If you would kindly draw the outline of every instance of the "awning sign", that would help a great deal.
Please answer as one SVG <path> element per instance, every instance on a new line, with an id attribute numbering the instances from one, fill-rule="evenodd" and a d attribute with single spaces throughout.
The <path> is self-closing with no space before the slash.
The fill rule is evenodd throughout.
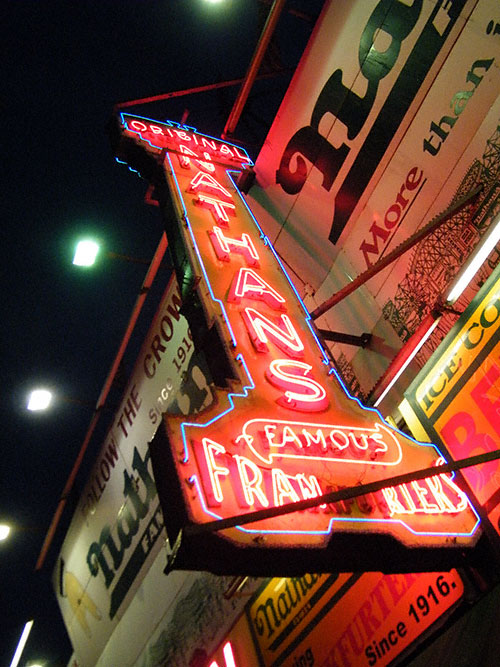
<path id="1" fill-rule="evenodd" d="M 389 534 L 405 545 L 418 546 L 472 545 L 478 536 L 478 519 L 467 498 L 449 474 L 438 474 L 443 455 L 434 444 L 420 444 L 389 426 L 376 410 L 365 408 L 345 392 L 315 332 L 307 312 L 280 259 L 261 230 L 235 184 L 235 169 L 241 170 L 250 161 L 242 149 L 178 126 L 123 114 L 118 154 L 133 167 L 152 174 L 158 189 L 167 182 L 176 218 L 172 219 L 172 203 L 161 202 L 166 211 L 168 243 L 173 249 L 179 282 L 190 287 L 182 293 L 187 315 L 202 312 L 206 331 L 211 331 L 211 350 L 205 349 L 215 378 L 225 372 L 226 384 L 210 407 L 192 418 L 170 417 L 164 420 L 190 522 L 201 523 L 315 497 L 327 492 L 436 465 L 436 476 L 357 498 L 355 502 L 330 504 L 225 530 L 223 536 L 234 544 L 254 546 L 259 539 L 267 547 L 324 547 L 333 532 Z M 145 155 L 157 168 L 146 167 Z M 196 297 L 197 309 L 188 303 Z"/>

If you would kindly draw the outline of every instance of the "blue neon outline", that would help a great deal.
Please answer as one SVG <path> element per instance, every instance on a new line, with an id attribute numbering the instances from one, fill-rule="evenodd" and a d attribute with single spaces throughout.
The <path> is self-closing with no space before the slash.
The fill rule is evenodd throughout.
<path id="1" fill-rule="evenodd" d="M 305 321 L 317 345 L 322 357 L 322 363 L 330 367 L 329 375 L 333 373 L 341 388 L 349 399 L 357 402 L 360 408 L 375 413 L 390 430 L 419 446 L 432 447 L 446 461 L 438 446 L 433 443 L 420 442 L 389 424 L 377 408 L 365 405 L 356 397 L 351 395 L 334 367 L 313 328 L 310 314 L 270 240 L 265 234 L 231 175 L 241 173 L 233 168 L 227 168 L 226 172 L 237 192 L 239 197 L 254 223 L 265 246 L 269 247 L 303 310 Z M 326 530 L 300 530 L 254 530 L 238 526 L 234 528 L 249 533 L 290 534 L 301 534 L 314 535 L 331 533 L 333 522 L 375 523 L 385 525 L 389 523 L 401 525 L 414 535 L 469 537 L 474 534 L 481 520 L 466 494 L 464 494 L 472 511 L 476 517 L 477 521 L 469 533 L 425 532 L 417 532 L 402 520 L 392 519 L 348 518 L 331 518 Z M 256 387 L 242 352 L 235 357 L 243 365 L 249 384 L 244 384 L 241 393 L 232 392 L 228 394 L 230 407 L 203 424 L 186 422 L 180 424 L 184 454 L 183 464 L 190 460 L 185 430 L 187 427 L 202 428 L 208 427 L 233 410 L 235 406 L 233 398 L 243 398 L 248 396 L 248 392 Z M 226 322 L 233 346 L 236 347 L 237 343 L 223 302 L 214 295 L 194 234 L 177 178 L 168 151 L 166 155 L 184 213 L 184 218 L 210 294 L 213 301 L 220 305 L 223 317 Z M 205 513 L 217 519 L 224 518 L 209 510 L 206 505 L 196 474 L 189 479 L 195 483 Z M 120 115 L 123 124 L 128 131 L 138 135 L 153 148 L 162 149 L 141 136 L 141 132 L 129 128 L 122 111 Z M 191 131 L 197 131 L 187 126 L 181 126 L 173 121 L 167 121 L 162 123 Z M 234 146 L 245 153 L 249 160 L 248 167 L 253 164 L 245 149 L 225 141 L 228 146 Z M 132 114 L 126 114 L 137 119 L 159 123 L 159 121 Z M 218 138 L 196 132 L 208 139 L 220 141 Z M 454 472 L 451 477 L 455 477 Z"/>
<path id="2" fill-rule="evenodd" d="M 218 303 L 222 311 L 222 315 L 226 323 L 232 342 L 234 348 L 238 345 L 230 323 L 224 304 L 220 299 L 216 298 L 211 286 L 198 246 L 196 242 L 192 227 L 180 188 L 169 154 L 165 156 L 168 161 L 179 197 L 184 213 L 184 217 L 194 248 L 197 257 L 212 299 L 214 302 Z"/>
<path id="3" fill-rule="evenodd" d="M 214 423 L 234 409 L 234 403 L 233 398 L 239 397 L 243 398 L 247 397 L 249 391 L 255 389 L 255 384 L 254 382 L 242 353 L 240 353 L 234 358 L 242 364 L 248 379 L 248 385 L 244 384 L 240 393 L 235 392 L 231 392 L 227 395 L 231 406 L 225 410 L 221 414 L 216 415 L 207 422 L 203 424 L 198 423 L 182 422 L 180 426 L 181 430 L 184 454 L 184 458 L 181 463 L 187 463 L 189 459 L 189 453 L 187 443 L 187 437 L 184 428 L 189 427 L 204 428 Z"/>

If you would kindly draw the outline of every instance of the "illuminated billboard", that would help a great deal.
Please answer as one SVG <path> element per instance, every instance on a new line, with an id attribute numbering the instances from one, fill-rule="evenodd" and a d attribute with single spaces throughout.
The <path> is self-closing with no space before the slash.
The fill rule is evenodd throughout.
<path id="1" fill-rule="evenodd" d="M 500 270 L 498 267 L 469 306 L 405 394 L 405 398 L 400 408 L 413 432 L 441 441 L 454 459 L 498 450 L 500 433 L 500 367 L 499 363 L 500 347 Z M 500 533 L 500 467 L 497 460 L 463 471 L 464 476 L 492 523 L 496 531 Z"/>
<path id="2" fill-rule="evenodd" d="M 310 312 L 382 260 L 449 207 L 482 185 L 474 206 L 455 212 L 442 226 L 315 321 L 321 328 L 358 335 L 372 333 L 372 343 L 382 340 L 386 347 L 373 345 L 363 348 L 336 342 L 329 346 L 347 384 L 362 395 L 368 396 L 391 360 L 390 350 L 397 351 L 411 336 L 466 260 L 471 248 L 489 227 L 491 203 L 498 197 L 500 86 L 498 55 L 500 4 L 492 0 L 424 0 L 412 3 L 395 0 L 328 0 L 317 24 L 255 163 L 255 182 L 248 194 L 249 204 L 277 251 L 300 279 L 297 284 Z M 402 393 L 455 320 L 444 318 L 411 367 L 385 400 L 386 410 L 397 409 Z M 475 292 L 491 270 L 492 262 L 470 288 Z"/>
<path id="3" fill-rule="evenodd" d="M 166 222 L 167 234 L 182 291 L 183 306 L 197 350 L 204 353 L 215 381 L 213 403 L 192 417 L 169 415 L 164 420 L 165 434 L 159 432 L 152 444 L 153 466 L 162 504 L 178 507 L 169 529 L 182 532 L 185 527 L 318 497 L 324 493 L 435 466 L 436 475 L 338 503 L 325 503 L 306 510 L 220 530 L 219 545 L 246 552 L 288 549 L 297 556 L 287 561 L 292 570 L 300 560 L 300 549 L 319 552 L 342 536 L 386 536 L 400 547 L 444 548 L 450 555 L 454 546 L 471 547 L 480 535 L 478 515 L 451 475 L 438 472 L 444 457 L 435 445 L 419 443 L 388 425 L 376 410 L 366 408 L 346 393 L 284 266 L 238 190 L 235 177 L 250 161 L 243 149 L 171 122 L 162 123 L 127 114 L 120 116 L 116 142 L 117 157 L 153 182 Z M 177 557 L 184 567 L 239 569 L 238 556 L 223 565 L 212 562 L 208 553 L 190 551 L 183 561 L 177 544 Z M 328 555 L 330 565 L 342 554 Z M 188 529 L 179 539 L 186 545 Z M 203 544 L 203 538 L 193 538 L 193 544 Z M 374 548 L 373 558 L 383 558 Z M 254 571 L 260 571 L 257 556 Z"/>

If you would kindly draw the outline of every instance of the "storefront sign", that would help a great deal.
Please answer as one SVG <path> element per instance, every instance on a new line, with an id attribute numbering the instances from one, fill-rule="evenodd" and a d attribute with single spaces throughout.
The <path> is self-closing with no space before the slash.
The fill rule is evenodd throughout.
<path id="1" fill-rule="evenodd" d="M 405 394 L 405 400 L 400 407 L 412 431 L 422 434 L 422 428 L 430 439 L 441 440 L 453 458 L 457 459 L 498 449 L 500 440 L 500 267 L 495 271 Z M 479 501 L 485 508 L 498 533 L 500 529 L 498 521 L 500 514 L 500 465 L 495 461 L 475 468 L 465 469 L 463 473 Z"/>
<path id="2" fill-rule="evenodd" d="M 178 284 L 172 279 L 166 290 L 144 342 L 123 398 L 81 495 L 63 544 L 54 574 L 54 585 L 62 615 L 80 665 L 94 665 L 105 646 L 112 647 L 111 636 L 164 542 L 164 521 L 153 476 L 148 445 L 160 422 L 160 415 L 168 411 L 192 412 L 201 408 L 204 400 L 211 401 L 211 394 L 202 370 L 193 360 L 193 347 L 187 322 L 180 312 L 181 303 Z M 206 389 L 194 396 L 189 386 L 193 383 L 193 374 L 201 388 L 203 378 Z"/>
<path id="3" fill-rule="evenodd" d="M 191 294 L 203 309 L 206 330 L 218 331 L 218 339 L 206 353 L 213 365 L 227 366 L 227 389 L 217 389 L 217 400 L 199 415 L 188 419 L 169 416 L 165 424 L 189 522 L 199 523 L 318 496 L 328 491 L 384 478 L 424 467 L 439 466 L 442 456 L 434 445 L 421 445 L 391 427 L 373 409 L 366 409 L 346 394 L 316 336 L 305 309 L 277 256 L 234 184 L 230 169 L 249 163 L 242 150 L 186 129 L 124 114 L 122 118 L 122 142 L 117 153 L 135 169 L 134 157 L 139 148 L 157 164 L 162 165 L 162 151 L 167 150 L 163 168 L 177 215 L 175 222 L 170 213 L 166 231 L 182 260 L 177 268 L 185 272 L 178 280 L 191 280 Z M 450 476 L 438 473 L 429 479 L 388 489 L 353 502 L 328 505 L 224 531 L 225 539 L 239 546 L 254 546 L 259 539 L 268 547 L 326 546 L 333 532 L 391 535 L 408 546 L 472 545 L 478 536 L 478 520 L 466 497 Z"/>
<path id="4" fill-rule="evenodd" d="M 383 667 L 390 664 L 404 652 L 408 652 L 421 635 L 429 632 L 436 623 L 444 618 L 457 606 L 464 593 L 464 585 L 456 570 L 423 574 L 383 575 L 379 573 L 326 575 L 309 574 L 293 578 L 274 578 L 266 581 L 252 598 L 246 608 L 246 619 L 240 619 L 231 632 L 223 640 L 218 650 L 207 662 L 211 667 L 307 667 Z"/>

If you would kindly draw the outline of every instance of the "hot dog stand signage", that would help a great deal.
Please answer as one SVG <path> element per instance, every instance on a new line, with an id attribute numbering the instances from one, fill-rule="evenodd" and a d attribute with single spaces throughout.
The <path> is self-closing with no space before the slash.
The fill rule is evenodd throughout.
<path id="1" fill-rule="evenodd" d="M 400 408 L 413 431 L 441 441 L 455 459 L 498 449 L 500 435 L 500 271 L 498 267 L 491 276 L 407 391 Z M 500 533 L 500 485 L 499 480 L 500 470 L 498 462 L 494 461 L 463 473 L 496 530 Z"/>
<path id="2" fill-rule="evenodd" d="M 117 157 L 153 182 L 166 220 L 168 238 L 195 344 L 202 347 L 216 382 L 215 398 L 210 407 L 191 418 L 169 416 L 164 421 L 164 431 L 152 443 L 153 470 L 165 512 L 182 532 L 183 524 L 199 524 L 319 496 L 330 491 L 436 465 L 436 476 L 390 488 L 348 502 L 325 505 L 224 530 L 210 539 L 231 549 L 255 553 L 286 549 L 293 554 L 307 547 L 308 553 L 319 552 L 340 535 L 387 536 L 401 545 L 420 548 L 474 545 L 479 534 L 479 520 L 468 499 L 450 475 L 438 473 L 443 458 L 436 445 L 419 443 L 390 427 L 376 410 L 365 408 L 345 392 L 312 326 L 306 310 L 277 255 L 235 185 L 235 177 L 250 161 L 243 149 L 174 123 L 162 123 L 130 115 L 121 115 L 115 139 Z M 195 554 L 185 555 L 183 567 L 217 569 L 199 537 Z M 256 555 L 253 570 L 260 571 Z M 330 564 L 339 556 L 329 553 Z M 238 569 L 236 554 L 232 566 Z"/>

